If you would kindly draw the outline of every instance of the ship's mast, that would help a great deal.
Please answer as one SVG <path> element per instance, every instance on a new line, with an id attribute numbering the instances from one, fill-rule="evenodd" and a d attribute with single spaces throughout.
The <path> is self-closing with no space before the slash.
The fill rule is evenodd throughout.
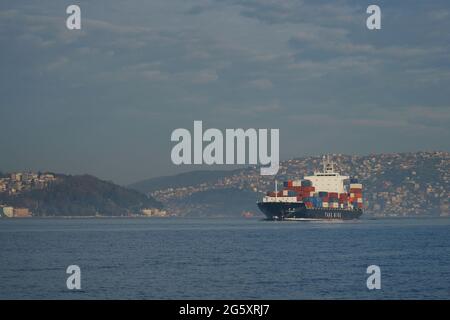
<path id="1" fill-rule="evenodd" d="M 334 162 L 331 161 L 329 155 L 323 157 L 323 173 L 334 173 Z"/>

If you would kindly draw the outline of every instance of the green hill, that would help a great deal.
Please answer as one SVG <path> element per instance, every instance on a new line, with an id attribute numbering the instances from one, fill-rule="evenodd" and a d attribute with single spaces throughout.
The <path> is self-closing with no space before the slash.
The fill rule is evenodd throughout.
<path id="1" fill-rule="evenodd" d="M 139 214 L 141 209 L 146 208 L 162 208 L 162 204 L 151 197 L 143 194 L 135 190 L 125 188 L 89 175 L 57 175 L 57 180 L 44 189 L 34 189 L 20 193 L 16 195 L 8 195 L 5 193 L 0 193 L 0 203 L 6 204 L 16 207 L 24 207 L 28 208 L 32 211 L 34 216 L 91 216 L 95 215 L 110 216 L 125 216 L 131 214 Z"/>
<path id="2" fill-rule="evenodd" d="M 144 193 L 148 193 L 157 190 L 168 188 L 176 188 L 185 187 L 193 185 L 198 185 L 204 183 L 209 183 L 214 182 L 221 178 L 235 175 L 239 170 L 219 170 L 215 171 L 209 170 L 201 170 L 188 172 L 175 175 L 171 176 L 165 176 L 148 179 L 137 182 L 132 184 L 127 187 L 137 190 Z"/>

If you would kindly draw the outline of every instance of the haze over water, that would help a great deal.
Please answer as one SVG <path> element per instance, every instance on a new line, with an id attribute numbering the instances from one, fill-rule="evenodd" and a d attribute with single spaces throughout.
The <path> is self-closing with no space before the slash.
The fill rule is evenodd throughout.
<path id="1" fill-rule="evenodd" d="M 268 222 L 255 219 L 117 219 L 0 219 L 0 299 L 56 299 L 98 299 L 102 298 L 139 299 L 387 299 L 450 299 L 450 219 L 384 219 L 337 223 Z M 66 288 L 66 267 L 74 264 L 81 267 L 81 291 L 71 291 Z M 366 286 L 366 267 L 373 264 L 381 268 L 381 290 L 368 290 Z"/>

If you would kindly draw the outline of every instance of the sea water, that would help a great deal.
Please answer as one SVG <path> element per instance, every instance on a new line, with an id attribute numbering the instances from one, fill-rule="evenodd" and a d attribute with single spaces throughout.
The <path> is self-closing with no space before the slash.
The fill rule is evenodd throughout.
<path id="1" fill-rule="evenodd" d="M 271 222 L 254 219 L 125 218 L 51 219 L 11 219 L 1 218 L 0 226 L 0 299 L 272 299 L 450 299 L 450 218 L 401 219 L 367 219 L 345 222 Z M 68 290 L 66 268 L 71 265 L 78 265 L 81 271 L 81 290 Z M 369 290 L 367 286 L 367 268 L 372 265 L 380 266 L 381 289 Z"/>

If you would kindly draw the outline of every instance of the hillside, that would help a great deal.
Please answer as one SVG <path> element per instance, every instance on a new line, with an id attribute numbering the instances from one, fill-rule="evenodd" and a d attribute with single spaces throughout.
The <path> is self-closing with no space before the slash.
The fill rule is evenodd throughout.
<path id="1" fill-rule="evenodd" d="M 28 208 L 32 211 L 34 216 L 91 216 L 95 215 L 112 216 L 125 216 L 131 214 L 139 214 L 141 209 L 146 208 L 162 208 L 162 204 L 150 196 L 147 196 L 135 190 L 125 188 L 89 175 L 57 175 L 56 180 L 44 188 L 40 189 L 33 189 L 13 195 L 5 193 L 0 193 L 0 203 L 16 207 L 23 207 Z"/>
<path id="2" fill-rule="evenodd" d="M 449 206 L 450 192 L 450 154 L 446 152 L 416 152 L 409 153 L 375 154 L 362 156 L 350 155 L 332 155 L 332 159 L 341 173 L 358 178 L 364 185 L 365 216 L 450 216 Z M 273 188 L 276 179 L 280 182 L 284 180 L 299 178 L 321 168 L 322 156 L 299 158 L 283 161 L 276 177 L 261 176 L 257 168 L 240 169 L 235 171 L 217 172 L 217 176 L 210 174 L 206 180 L 204 173 L 194 171 L 184 175 L 181 183 L 171 185 L 163 181 L 181 181 L 179 176 L 155 179 L 158 183 L 151 184 L 150 188 L 146 189 L 142 186 L 141 191 L 149 193 L 158 200 L 162 202 L 171 213 L 181 216 L 199 215 L 206 216 L 238 215 L 243 211 L 249 210 L 256 214 L 259 213 L 254 200 Z"/>
<path id="3" fill-rule="evenodd" d="M 169 188 L 180 188 L 187 187 L 193 185 L 199 185 L 205 183 L 209 183 L 217 181 L 219 179 L 229 176 L 231 176 L 237 172 L 237 170 L 230 171 L 222 170 L 217 171 L 211 170 L 198 170 L 179 174 L 171 176 L 165 176 L 148 179 L 137 182 L 132 184 L 127 187 L 137 190 L 144 193 L 148 193 L 157 190 Z"/>
<path id="4" fill-rule="evenodd" d="M 246 190 L 241 190 L 233 188 L 229 188 L 225 189 L 214 189 L 195 193 L 188 197 L 176 200 L 171 206 L 179 206 L 186 212 L 184 216 L 195 217 L 240 217 L 244 211 L 254 211 L 256 201 L 258 200 L 258 195 L 252 191 Z"/>

